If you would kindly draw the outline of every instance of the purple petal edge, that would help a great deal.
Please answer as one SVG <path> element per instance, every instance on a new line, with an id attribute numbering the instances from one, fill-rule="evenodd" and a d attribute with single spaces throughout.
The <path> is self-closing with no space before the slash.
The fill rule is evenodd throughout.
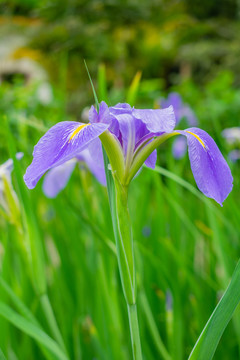
<path id="1" fill-rule="evenodd" d="M 233 178 L 229 167 L 227 163 L 213 139 L 204 131 L 198 128 L 190 128 L 183 131 L 176 131 L 187 137 L 188 151 L 192 172 L 198 187 L 207 197 L 212 198 L 222 206 L 222 203 L 227 197 L 231 191 L 233 186 Z M 204 143 L 204 147 L 199 140 L 199 138 Z"/>
<path id="2" fill-rule="evenodd" d="M 67 122 L 60 122 L 47 131 L 47 132 L 39 141 L 34 148 L 33 155 L 33 160 L 29 167 L 28 167 L 24 176 L 24 180 L 28 188 L 30 189 L 34 188 L 39 180 L 46 171 L 52 168 L 60 165 L 73 158 L 83 150 L 94 140 L 109 127 L 109 124 L 95 123 L 84 127 L 72 137 L 73 133 L 82 125 L 87 125 L 77 122 L 65 121 Z"/>

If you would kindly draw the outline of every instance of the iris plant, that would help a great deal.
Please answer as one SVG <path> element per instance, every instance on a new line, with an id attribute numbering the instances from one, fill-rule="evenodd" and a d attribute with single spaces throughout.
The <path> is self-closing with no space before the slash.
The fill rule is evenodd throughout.
<path id="1" fill-rule="evenodd" d="M 157 160 L 157 147 L 166 140 L 177 135 L 185 136 L 187 140 L 189 157 L 192 171 L 198 187 L 205 195 L 213 199 L 221 205 L 232 189 L 232 175 L 226 162 L 213 139 L 204 131 L 196 127 L 192 127 L 185 130 L 175 130 L 176 120 L 172 106 L 162 109 L 153 110 L 147 109 L 136 109 L 127 104 L 119 104 L 109 108 L 105 102 L 101 102 L 98 112 L 92 105 L 89 114 L 89 124 L 69 121 L 61 122 L 52 127 L 39 141 L 34 149 L 32 164 L 27 168 L 24 178 L 26 184 L 30 189 L 34 188 L 39 180 L 46 171 L 61 166 L 72 159 L 77 159 L 87 148 L 91 157 L 99 164 L 103 159 L 101 142 L 105 150 L 109 161 L 108 169 L 112 173 L 113 187 L 112 214 L 117 251 L 118 262 L 123 290 L 128 308 L 132 344 L 134 359 L 142 359 L 136 307 L 136 289 L 132 231 L 127 203 L 129 183 L 138 173 L 144 163 L 149 167 L 154 168 Z"/>

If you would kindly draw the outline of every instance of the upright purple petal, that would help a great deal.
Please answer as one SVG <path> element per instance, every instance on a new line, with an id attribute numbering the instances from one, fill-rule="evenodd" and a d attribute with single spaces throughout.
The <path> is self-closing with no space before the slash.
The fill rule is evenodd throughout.
<path id="1" fill-rule="evenodd" d="M 132 108 L 129 104 L 125 103 L 119 103 L 114 106 L 109 108 L 111 114 L 116 115 L 123 114 L 123 113 L 127 114 L 128 113 L 130 114 L 132 112 Z"/>
<path id="2" fill-rule="evenodd" d="M 109 114 L 109 108 L 105 102 L 103 100 L 99 105 L 99 114 L 93 105 L 90 109 L 89 112 L 89 121 L 92 123 L 101 122 L 106 123 L 110 123 Z"/>
<path id="3" fill-rule="evenodd" d="M 176 122 L 174 113 L 172 105 L 167 108 L 165 109 L 158 109 L 154 110 L 150 109 L 133 109 L 132 115 L 137 119 L 139 119 L 145 124 L 147 128 L 150 132 L 155 133 L 165 132 L 167 133 L 172 132 L 175 126 Z"/>
<path id="4" fill-rule="evenodd" d="M 113 114 L 110 111 L 111 108 L 108 108 L 107 104 L 106 103 L 102 101 L 99 106 L 99 114 L 97 111 L 94 106 L 91 106 L 89 113 L 89 121 L 92 123 L 102 123 L 109 124 L 109 131 L 111 131 L 114 135 L 118 137 L 119 133 L 119 126 L 117 121 Z"/>
<path id="5" fill-rule="evenodd" d="M 60 165 L 49 170 L 44 178 L 43 185 L 43 191 L 45 195 L 49 198 L 55 198 L 61 190 L 63 190 L 67 184 L 72 173 L 75 167 L 77 161 L 76 159 L 72 159 Z"/>
<path id="6" fill-rule="evenodd" d="M 231 191 L 233 179 L 228 165 L 217 146 L 214 140 L 203 130 L 196 128 L 190 128 L 183 131 L 176 131 L 187 137 L 188 150 L 191 167 L 194 177 L 198 187 L 207 197 L 212 198 L 221 205 Z"/>
<path id="7" fill-rule="evenodd" d="M 89 122 L 92 123 L 98 123 L 99 121 L 99 115 L 97 111 L 93 105 L 92 105 L 90 109 L 89 110 L 88 117 L 89 115 Z"/>
<path id="8" fill-rule="evenodd" d="M 82 123 L 66 121 L 67 122 L 61 122 L 52 127 L 39 141 L 34 148 L 33 156 L 33 160 L 29 167 L 28 167 L 24 176 L 24 180 L 29 189 L 34 188 L 37 182 L 46 171 L 53 167 L 58 166 L 71 159 L 81 152 L 83 150 L 102 133 L 107 129 L 109 125 L 100 123 L 88 124 L 82 124 Z"/>

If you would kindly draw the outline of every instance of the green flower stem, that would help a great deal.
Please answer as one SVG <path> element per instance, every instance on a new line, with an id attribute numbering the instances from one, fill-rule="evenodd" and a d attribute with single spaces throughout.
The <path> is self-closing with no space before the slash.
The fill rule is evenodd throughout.
<path id="1" fill-rule="evenodd" d="M 124 158 L 121 146 L 116 138 L 107 130 L 99 136 L 104 148 L 104 158 L 105 168 L 110 206 L 117 252 L 117 257 L 121 280 L 123 291 L 128 308 L 128 309 L 133 355 L 134 360 L 142 360 L 141 347 L 137 315 L 136 298 L 136 292 L 135 269 L 133 247 L 133 241 L 132 230 L 128 206 L 128 186 L 121 185 L 124 177 L 125 169 Z M 110 161 L 111 167 L 111 174 L 109 170 L 108 161 Z"/>
<path id="2" fill-rule="evenodd" d="M 142 360 L 141 346 L 138 323 L 136 301 L 136 292 L 135 269 L 133 247 L 133 241 L 132 230 L 129 213 L 127 199 L 128 201 L 128 188 L 121 185 L 116 179 L 114 179 L 115 189 L 114 213 L 113 219 L 116 221 L 115 233 L 118 263 L 120 271 L 121 280 L 124 294 L 127 303 L 132 345 L 133 356 L 134 360 Z"/>
<path id="3" fill-rule="evenodd" d="M 128 305 L 128 312 L 130 328 L 131 336 L 132 348 L 133 352 L 133 356 L 134 360 L 142 360 L 141 346 L 139 332 L 138 321 L 137 312 L 137 308 L 136 304 L 132 304 L 134 305 Z"/>
<path id="4" fill-rule="evenodd" d="M 128 193 L 128 189 L 115 181 L 115 195 L 116 217 L 118 233 L 116 244 L 118 261 L 123 289 L 126 300 L 129 305 L 135 304 L 136 300 L 135 287 L 135 270 L 133 254 L 133 241 L 132 232 L 129 213 L 128 208 L 127 199 Z"/>

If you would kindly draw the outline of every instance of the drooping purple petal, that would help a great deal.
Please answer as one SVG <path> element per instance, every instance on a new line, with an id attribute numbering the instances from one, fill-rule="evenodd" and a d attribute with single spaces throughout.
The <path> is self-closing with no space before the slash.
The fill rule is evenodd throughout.
<path id="1" fill-rule="evenodd" d="M 154 110 L 150 109 L 133 109 L 132 115 L 137 119 L 139 119 L 145 124 L 147 128 L 150 132 L 155 133 L 165 132 L 167 133 L 172 132 L 175 126 L 176 122 L 174 113 L 172 105 L 167 108 L 165 109 L 158 109 Z"/>
<path id="2" fill-rule="evenodd" d="M 61 122 L 52 127 L 38 142 L 34 149 L 33 156 L 33 160 L 29 167 L 28 167 L 24 176 L 24 180 L 29 189 L 34 188 L 37 182 L 46 171 L 53 167 L 58 166 L 71 159 L 77 155 L 102 133 L 107 129 L 109 125 L 101 123 L 85 124 L 67 121 L 65 122 Z"/>
<path id="3" fill-rule="evenodd" d="M 146 158 L 145 165 L 148 167 L 152 169 L 154 169 L 156 165 L 157 157 L 157 150 L 155 149 L 147 159 Z"/>
<path id="4" fill-rule="evenodd" d="M 106 180 L 104 164 L 102 148 L 102 144 L 100 140 L 98 138 L 89 144 L 88 149 L 86 149 L 77 157 L 85 161 L 89 169 L 100 183 L 105 186 L 106 184 Z"/>
<path id="5" fill-rule="evenodd" d="M 72 173 L 75 167 L 77 161 L 76 159 L 72 159 L 60 165 L 49 170 L 44 178 L 43 184 L 42 188 L 45 195 L 49 198 L 55 198 L 61 190 L 63 190 L 67 184 Z"/>
<path id="6" fill-rule="evenodd" d="M 228 165 L 226 161 L 223 157 L 214 140 L 203 130 L 196 128 L 190 128 L 183 131 L 176 131 L 187 137 L 188 150 L 191 167 L 194 177 L 198 187 L 207 197 L 212 198 L 221 205 L 231 191 L 233 179 Z"/>

